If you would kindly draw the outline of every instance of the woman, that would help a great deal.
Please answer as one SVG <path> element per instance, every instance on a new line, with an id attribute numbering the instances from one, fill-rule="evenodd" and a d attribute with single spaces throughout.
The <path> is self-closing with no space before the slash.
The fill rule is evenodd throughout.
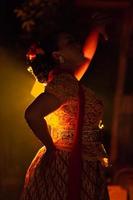
<path id="1" fill-rule="evenodd" d="M 107 200 L 109 199 L 103 172 L 103 167 L 100 161 L 106 156 L 99 138 L 100 134 L 98 127 L 102 117 L 103 109 L 103 104 L 95 95 L 92 91 L 84 86 L 80 86 L 79 81 L 82 77 L 88 68 L 96 50 L 99 36 L 100 33 L 105 35 L 102 28 L 98 27 L 93 30 L 85 41 L 85 44 L 82 49 L 79 44 L 70 34 L 63 32 L 45 41 L 43 50 L 39 48 L 32 47 L 28 54 L 31 61 L 33 72 L 40 82 L 48 81 L 44 93 L 40 94 L 26 110 L 25 114 L 25 118 L 28 124 L 34 133 L 44 145 L 39 151 L 29 167 L 26 175 L 24 188 L 22 196 L 22 200 L 75 200 L 79 199 L 84 200 Z M 38 62 L 45 63 L 39 67 Z"/>

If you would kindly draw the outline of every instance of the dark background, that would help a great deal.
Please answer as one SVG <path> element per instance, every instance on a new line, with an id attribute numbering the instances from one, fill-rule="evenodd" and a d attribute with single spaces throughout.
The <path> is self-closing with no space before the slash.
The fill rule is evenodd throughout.
<path id="1" fill-rule="evenodd" d="M 21 23 L 16 17 L 13 10 L 24 1 L 20 0 L 0 0 L 0 76 L 1 106 L 1 113 L 0 117 L 1 125 L 0 145 L 1 149 L 0 164 L 0 200 L 18 199 L 23 183 L 26 170 L 35 154 L 39 148 L 42 145 L 31 132 L 24 119 L 24 113 L 25 109 L 34 98 L 30 93 L 35 81 L 33 77 L 27 72 L 25 64 L 25 55 L 27 48 L 26 40 L 22 38 L 21 29 Z M 106 26 L 109 39 L 107 42 L 102 39 L 101 38 L 94 58 L 91 64 L 91 66 L 82 80 L 83 83 L 95 91 L 100 98 L 104 101 L 105 107 L 104 121 L 105 129 L 105 145 L 109 153 L 110 151 L 111 130 L 113 111 L 114 99 L 118 74 L 118 66 L 120 47 L 120 42 L 122 22 L 124 10 L 122 9 L 114 8 L 109 10 L 105 8 L 104 10 L 111 13 L 112 19 Z M 124 86 L 124 94 L 129 95 L 133 94 L 133 88 L 132 79 L 133 69 L 132 65 L 133 61 L 132 52 L 132 44 L 131 44 L 128 56 L 128 64 L 126 74 L 126 78 Z M 84 12 L 88 13 L 92 13 L 92 8 L 86 8 L 82 9 L 78 8 L 80 13 L 79 21 L 83 21 L 87 22 L 88 18 L 83 15 Z M 82 32 L 83 30 L 87 31 L 87 27 L 81 25 L 81 27 L 77 27 L 77 31 Z M 128 162 L 131 164 L 130 158 L 124 162 Z M 99 11 L 99 8 L 95 8 L 94 11 Z"/>

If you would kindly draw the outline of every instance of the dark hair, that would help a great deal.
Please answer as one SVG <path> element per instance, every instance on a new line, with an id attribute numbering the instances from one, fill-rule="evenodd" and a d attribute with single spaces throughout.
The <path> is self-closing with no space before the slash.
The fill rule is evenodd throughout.
<path id="1" fill-rule="evenodd" d="M 42 80 L 39 80 L 38 75 L 41 74 L 46 81 L 48 79 L 48 75 L 51 70 L 56 66 L 57 66 L 57 62 L 54 59 L 52 55 L 52 52 L 58 50 L 58 43 L 59 37 L 61 33 L 61 31 L 59 31 L 46 37 L 38 42 L 36 42 L 32 45 L 31 46 L 28 52 L 27 57 L 27 64 L 31 66 L 34 74 L 38 79 L 38 81 L 43 82 Z M 41 50 L 43 51 L 38 51 Z"/>
<path id="2" fill-rule="evenodd" d="M 55 33 L 49 34 L 50 35 L 44 37 L 43 39 L 36 43 L 36 47 L 37 49 L 39 48 L 43 50 L 44 52 L 43 54 L 37 53 L 36 54 L 35 58 L 33 60 L 29 60 L 29 63 L 32 68 L 34 75 L 38 78 L 38 74 L 41 73 L 44 79 L 47 80 L 49 72 L 59 64 L 53 57 L 52 53 L 55 51 L 58 51 L 59 47 L 58 45 L 60 36 L 65 33 L 72 35 L 75 35 L 69 30 L 70 31 L 66 31 L 66 29 L 60 29 L 60 30 L 53 32 Z M 37 79 L 41 82 L 43 82 L 39 80 L 39 79 Z"/>

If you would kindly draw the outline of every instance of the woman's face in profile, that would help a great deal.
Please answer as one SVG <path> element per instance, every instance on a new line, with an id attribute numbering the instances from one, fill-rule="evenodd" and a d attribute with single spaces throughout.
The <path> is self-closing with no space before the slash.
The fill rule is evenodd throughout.
<path id="1" fill-rule="evenodd" d="M 81 46 L 77 40 L 71 35 L 67 33 L 63 33 L 59 36 L 58 45 L 59 51 L 62 56 L 63 56 L 64 60 L 68 61 L 69 63 L 73 63 L 73 64 L 75 63 L 76 65 L 81 62 L 84 58 L 84 56 Z"/>

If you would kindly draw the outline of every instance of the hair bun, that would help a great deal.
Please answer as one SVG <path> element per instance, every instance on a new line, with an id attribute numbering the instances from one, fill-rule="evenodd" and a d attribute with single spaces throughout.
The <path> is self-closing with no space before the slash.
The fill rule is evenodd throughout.
<path id="1" fill-rule="evenodd" d="M 48 78 L 49 71 L 53 68 L 52 61 L 51 63 L 51 58 L 38 43 L 33 43 L 35 44 L 32 44 L 28 51 L 26 55 L 26 61 L 27 65 L 31 67 L 32 69 L 33 74 L 36 76 L 39 82 L 44 82 L 42 81 L 44 79 L 46 81 Z M 40 76 L 43 79 L 41 80 L 39 80 L 39 79 Z"/>
<path id="2" fill-rule="evenodd" d="M 27 59 L 28 60 L 33 61 L 36 57 L 37 55 L 41 55 L 45 56 L 45 52 L 44 51 L 39 45 L 40 44 L 35 43 L 33 44 L 32 44 L 28 51 L 26 55 Z"/>

